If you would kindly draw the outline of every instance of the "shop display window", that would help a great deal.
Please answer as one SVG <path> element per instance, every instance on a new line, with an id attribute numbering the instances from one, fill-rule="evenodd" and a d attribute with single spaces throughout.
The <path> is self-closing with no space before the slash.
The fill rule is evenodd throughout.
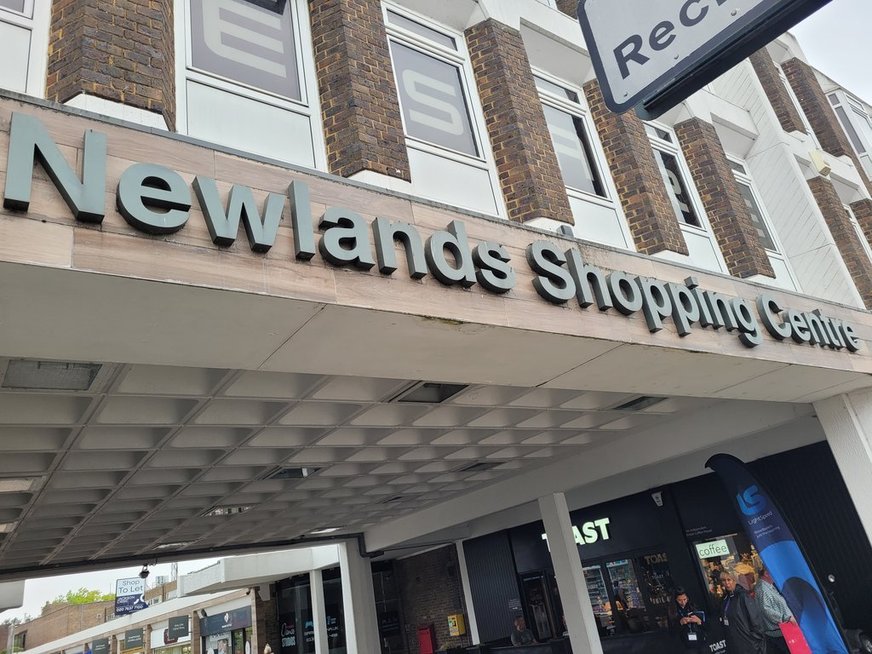
<path id="1" fill-rule="evenodd" d="M 667 613 L 672 582 L 666 553 L 651 553 L 641 555 L 604 561 L 584 567 L 585 578 L 592 607 L 602 637 L 632 633 L 641 633 L 668 629 Z"/>
<path id="2" fill-rule="evenodd" d="M 582 569 L 600 637 L 668 630 L 667 614 L 673 585 L 666 553 L 651 552 L 642 554 L 588 562 Z M 565 635 L 566 630 L 562 606 L 553 572 L 545 571 L 524 575 L 521 579 L 528 625 L 540 641 Z"/>
<path id="3" fill-rule="evenodd" d="M 755 548 L 744 534 L 730 534 L 693 543 L 698 559 L 702 576 L 708 593 L 711 607 L 719 607 L 724 597 L 724 588 L 721 578 L 724 573 L 735 572 L 738 577 L 738 583 L 748 591 L 753 592 L 756 582 L 757 571 L 761 569 L 762 562 Z"/>

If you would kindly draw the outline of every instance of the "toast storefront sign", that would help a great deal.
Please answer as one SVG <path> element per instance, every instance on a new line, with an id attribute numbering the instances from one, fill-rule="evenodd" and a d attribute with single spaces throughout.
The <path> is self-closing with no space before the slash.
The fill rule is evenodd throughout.
<path id="1" fill-rule="evenodd" d="M 252 251 L 265 253 L 273 246 L 281 219 L 288 213 L 293 233 L 295 258 L 304 263 L 319 254 L 329 264 L 367 270 L 377 267 L 386 276 L 400 269 L 395 242 L 402 246 L 409 278 L 418 279 L 431 275 L 444 285 L 471 288 L 477 284 L 493 294 L 509 293 L 517 284 L 513 264 L 504 245 L 488 241 L 472 245 L 462 221 L 456 220 L 424 239 L 413 224 L 379 217 L 370 223 L 358 213 L 345 207 L 328 207 L 316 223 L 305 182 L 291 181 L 286 193 L 270 193 L 260 208 L 250 187 L 234 185 L 223 203 L 215 179 L 197 175 L 190 188 L 177 172 L 156 164 L 134 163 L 122 173 L 115 193 L 119 214 L 134 228 L 150 235 L 166 235 L 185 229 L 195 195 L 215 246 L 224 247 L 234 244 L 242 222 Z M 558 305 L 576 302 L 582 310 L 595 305 L 598 310 L 630 316 L 641 313 L 650 332 L 659 332 L 670 319 L 680 336 L 687 336 L 695 326 L 734 333 L 748 348 L 762 344 L 764 330 L 775 339 L 855 352 L 862 346 L 852 325 L 825 315 L 818 310 L 803 312 L 782 306 L 772 296 L 762 295 L 751 301 L 701 289 L 692 276 L 681 283 L 671 283 L 618 271 L 607 271 L 585 263 L 577 246 L 562 249 L 550 241 L 538 240 L 528 245 L 524 263 L 534 274 L 532 285 L 541 298 Z M 10 211 L 29 211 L 35 162 L 41 164 L 77 220 L 89 223 L 101 223 L 105 215 L 107 136 L 92 130 L 85 131 L 81 179 L 70 166 L 41 122 L 30 115 L 12 114 L 3 206 Z"/>

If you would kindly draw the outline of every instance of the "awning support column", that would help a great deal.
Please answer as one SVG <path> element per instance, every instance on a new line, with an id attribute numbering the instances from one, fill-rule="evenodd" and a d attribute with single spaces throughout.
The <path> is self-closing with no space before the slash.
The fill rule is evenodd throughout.
<path id="1" fill-rule="evenodd" d="M 561 492 L 538 499 L 539 508 L 543 520 L 557 583 L 564 612 L 564 617 L 569 634 L 572 651 L 576 654 L 603 654 L 595 619 L 591 606 L 577 546 L 574 538 L 565 496 Z"/>

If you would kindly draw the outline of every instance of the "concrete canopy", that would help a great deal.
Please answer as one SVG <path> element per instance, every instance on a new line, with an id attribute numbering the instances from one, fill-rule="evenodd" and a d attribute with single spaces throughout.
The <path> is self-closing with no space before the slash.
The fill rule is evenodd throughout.
<path id="1" fill-rule="evenodd" d="M 871 385 L 872 359 L 866 346 L 855 354 L 768 338 L 755 350 L 742 346 L 734 334 L 700 329 L 681 339 L 670 322 L 655 335 L 640 316 L 549 304 L 535 293 L 530 272 L 523 272 L 525 245 L 540 239 L 579 249 L 595 266 L 679 283 L 693 273 L 705 287 L 748 300 L 770 292 L 783 307 L 816 308 L 853 324 L 863 342 L 872 338 L 872 318 L 849 308 L 438 207 L 337 179 L 248 159 L 197 144 L 7 100 L 0 108 L 5 125 L 12 110 L 38 115 L 69 157 L 81 152 L 83 128 L 107 132 L 111 181 L 136 157 L 173 167 L 187 180 L 200 173 L 253 187 L 260 194 L 286 189 L 289 179 L 309 184 L 316 213 L 329 205 L 347 205 L 371 219 L 381 215 L 407 220 L 427 235 L 461 219 L 474 242 L 502 242 L 518 270 L 517 285 L 506 294 L 448 286 L 429 276 L 419 279 L 334 266 L 319 259 L 294 261 L 291 228 L 284 223 L 269 254 L 251 253 L 243 242 L 221 248 L 212 244 L 196 207 L 185 231 L 160 238 L 138 232 L 108 203 L 100 226 L 77 223 L 40 166 L 34 174 L 34 197 L 27 212 L 0 210 L 0 576 L 11 579 L 95 566 L 265 549 L 305 542 L 329 529 L 337 537 L 363 533 L 366 549 L 388 548 L 529 503 L 545 493 L 570 491 L 604 479 L 669 463 L 687 454 L 740 445 L 742 437 L 808 421 L 813 401 Z M 401 402 L 405 393 L 422 382 L 458 385 L 445 401 Z M 800 435 L 766 441 L 758 456 L 804 442 Z M 68 378 L 84 375 L 89 383 L 78 387 Z"/>

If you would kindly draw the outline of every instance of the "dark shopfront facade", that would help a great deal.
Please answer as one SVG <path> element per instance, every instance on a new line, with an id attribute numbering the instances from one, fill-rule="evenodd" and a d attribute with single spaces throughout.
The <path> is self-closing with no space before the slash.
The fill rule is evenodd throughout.
<path id="1" fill-rule="evenodd" d="M 695 604 L 706 611 L 710 626 L 709 639 L 713 652 L 723 651 L 722 637 L 715 623 L 722 592 L 719 575 L 724 569 L 738 572 L 741 584 L 753 586 L 759 559 L 744 534 L 716 477 L 707 475 L 570 513 L 590 598 L 605 652 L 660 654 L 681 651 L 668 629 L 668 611 L 674 587 L 685 586 Z M 751 466 L 779 500 L 819 577 L 835 576 L 836 584 L 830 586 L 848 626 L 872 628 L 872 551 L 827 444 L 819 443 L 756 461 Z M 539 640 L 558 638 L 564 633 L 562 609 L 542 523 L 538 521 L 464 542 L 464 550 L 481 643 L 506 644 L 514 616 L 523 615 Z"/>

